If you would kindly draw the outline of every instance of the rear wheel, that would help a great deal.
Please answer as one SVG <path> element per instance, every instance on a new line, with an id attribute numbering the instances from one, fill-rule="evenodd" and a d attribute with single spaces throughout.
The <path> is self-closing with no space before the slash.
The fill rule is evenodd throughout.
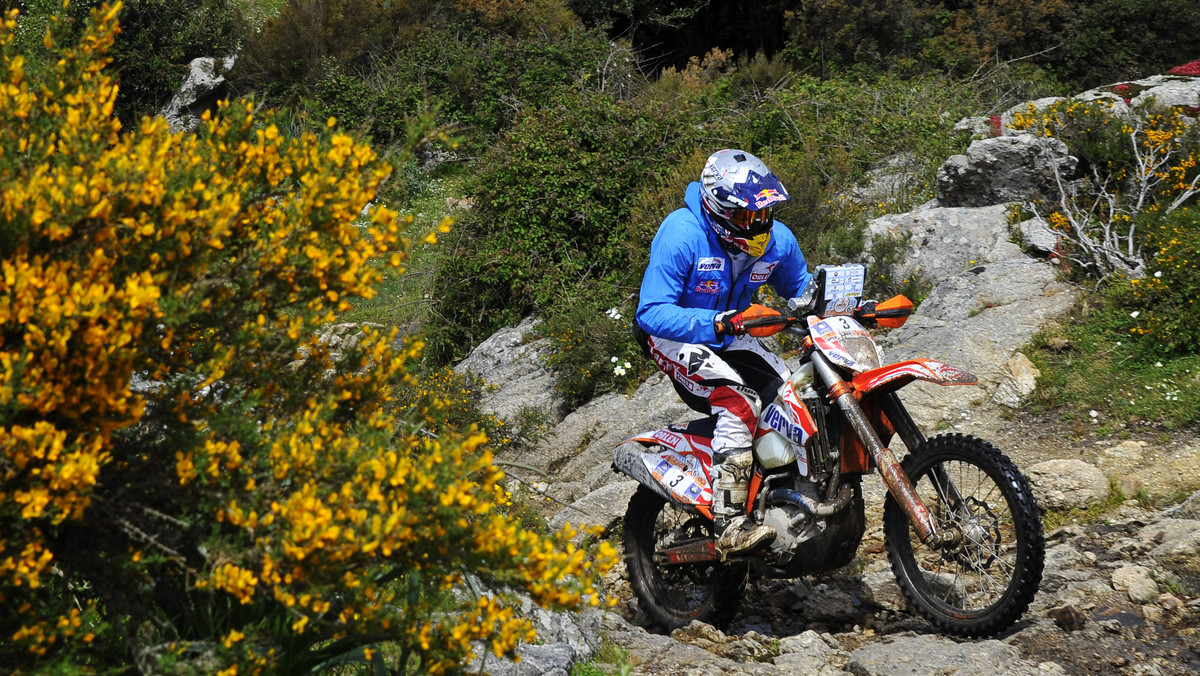
<path id="1" fill-rule="evenodd" d="M 952 543 L 935 550 L 920 542 L 901 506 L 889 495 L 885 506 L 884 525 L 889 560 L 904 595 L 921 614 L 942 630 L 959 636 L 989 636 L 1006 629 L 1024 613 L 1038 591 L 1044 564 L 1044 541 L 1040 513 L 1028 483 L 1008 458 L 988 443 L 976 438 L 957 434 L 935 437 L 922 444 L 901 464 L 941 531 L 954 536 Z"/>
<path id="2" fill-rule="evenodd" d="M 671 565 L 655 559 L 655 552 L 689 543 L 713 539 L 712 521 L 700 515 L 684 511 L 643 486 L 632 497 L 625 517 L 624 530 L 625 560 L 632 588 L 644 612 L 669 631 L 684 626 L 695 620 L 717 625 L 727 622 L 735 613 L 745 587 L 747 568 L 744 563 L 723 564 L 715 561 Z"/>

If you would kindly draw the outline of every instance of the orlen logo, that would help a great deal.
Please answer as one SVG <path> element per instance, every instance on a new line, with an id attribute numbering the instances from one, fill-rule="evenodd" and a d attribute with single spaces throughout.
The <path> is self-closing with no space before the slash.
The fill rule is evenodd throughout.
<path id="1" fill-rule="evenodd" d="M 724 269 L 724 259 L 715 257 L 700 258 L 697 266 L 697 270 L 702 272 L 711 271 L 719 271 Z"/>
<path id="2" fill-rule="evenodd" d="M 807 439 L 808 435 L 801 426 L 793 424 L 779 407 L 772 403 L 767 408 L 763 416 L 763 422 L 766 426 L 779 432 L 796 444 L 803 445 Z"/>
<path id="3" fill-rule="evenodd" d="M 778 261 L 768 263 L 757 263 L 752 271 L 750 279 L 753 282 L 765 282 L 770 276 L 777 265 Z"/>
<path id="4" fill-rule="evenodd" d="M 674 448 L 682 441 L 682 436 L 663 430 L 659 430 L 654 433 L 653 437 L 661 442 L 665 445 Z"/>

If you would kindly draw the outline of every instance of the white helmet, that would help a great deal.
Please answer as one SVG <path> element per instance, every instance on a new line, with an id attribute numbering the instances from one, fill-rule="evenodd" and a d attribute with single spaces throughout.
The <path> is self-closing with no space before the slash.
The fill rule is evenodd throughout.
<path id="1" fill-rule="evenodd" d="M 754 256 L 763 255 L 770 241 L 774 205 L 788 201 L 790 197 L 779 179 L 757 157 L 741 150 L 725 149 L 712 154 L 707 160 L 701 175 L 701 202 L 710 226 L 723 241 Z"/>

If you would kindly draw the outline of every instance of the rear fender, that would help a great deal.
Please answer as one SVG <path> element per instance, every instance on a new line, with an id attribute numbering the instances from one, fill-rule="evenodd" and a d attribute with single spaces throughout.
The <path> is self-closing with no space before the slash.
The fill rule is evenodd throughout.
<path id="1" fill-rule="evenodd" d="M 665 429 L 661 429 L 636 435 L 614 449 L 612 462 L 614 470 L 631 477 L 672 502 L 691 507 L 711 518 L 712 491 L 709 477 L 712 455 L 710 439 Z"/>
<path id="2" fill-rule="evenodd" d="M 978 383 L 976 376 L 956 367 L 930 359 L 915 359 L 892 364 L 858 374 L 852 380 L 853 387 L 860 397 L 875 390 L 890 391 L 898 389 L 915 380 L 922 380 L 942 385 L 974 385 Z"/>

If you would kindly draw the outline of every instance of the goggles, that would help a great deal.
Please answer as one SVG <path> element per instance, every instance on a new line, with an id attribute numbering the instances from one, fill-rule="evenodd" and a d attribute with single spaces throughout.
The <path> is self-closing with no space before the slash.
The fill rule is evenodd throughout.
<path id="1" fill-rule="evenodd" d="M 765 208 L 755 211 L 740 209 L 734 210 L 730 218 L 731 223 L 744 233 L 751 236 L 769 231 L 773 222 L 773 209 Z"/>

